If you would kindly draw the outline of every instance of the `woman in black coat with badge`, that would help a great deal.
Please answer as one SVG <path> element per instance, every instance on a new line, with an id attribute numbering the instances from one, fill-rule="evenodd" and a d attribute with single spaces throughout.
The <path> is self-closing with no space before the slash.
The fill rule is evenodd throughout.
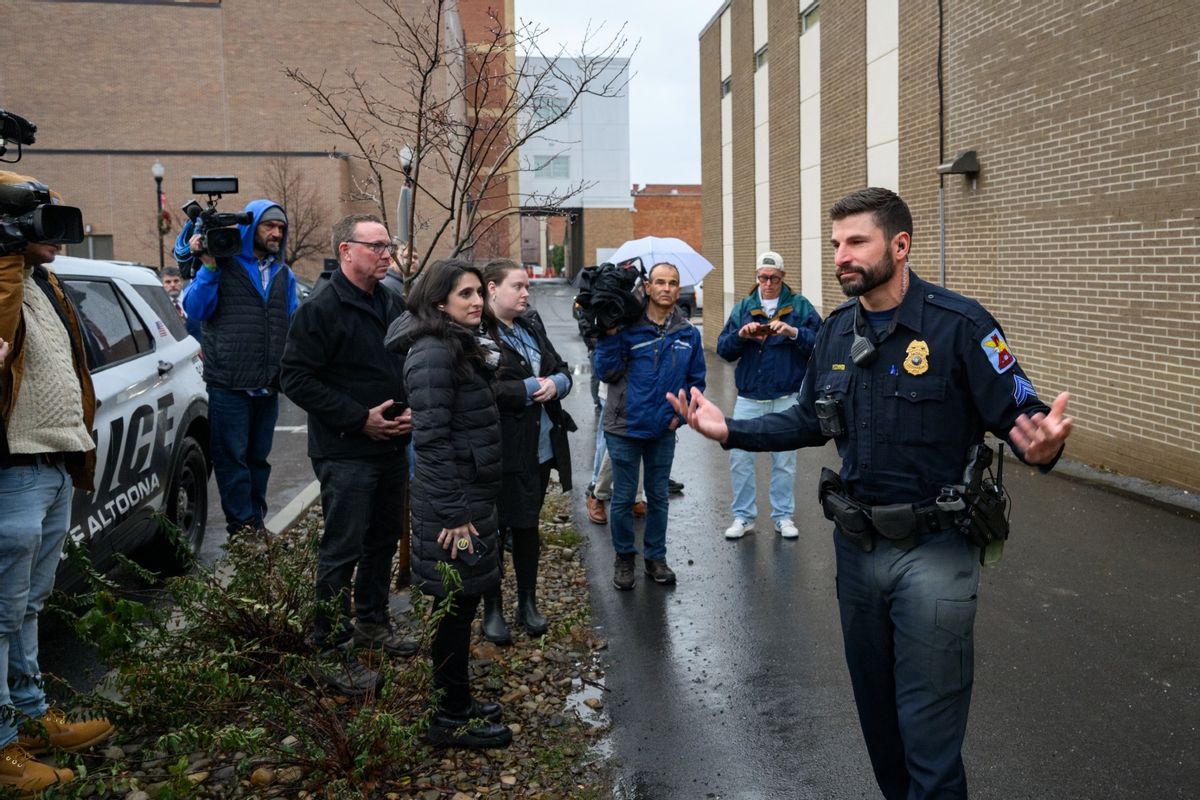
<path id="1" fill-rule="evenodd" d="M 552 468 L 557 466 L 563 490 L 571 489 L 571 465 L 567 434 L 576 427 L 559 402 L 572 387 L 569 369 L 550 342 L 540 318 L 528 308 L 529 283 L 525 270 L 509 259 L 489 261 L 483 273 L 492 318 L 485 323 L 487 332 L 499 347 L 500 361 L 493 384 L 500 413 L 502 437 L 503 486 L 498 507 L 501 534 L 511 536 L 513 565 L 517 584 L 517 618 L 532 637 L 545 634 L 549 625 L 537 606 L 536 587 L 540 549 L 539 520 Z M 484 637 L 499 644 L 512 641 L 503 616 L 500 588 L 484 595 Z"/>
<path id="2" fill-rule="evenodd" d="M 441 696 L 426 737 L 434 744 L 467 747 L 499 747 L 511 742 L 511 729 L 499 723 L 500 706 L 473 699 L 469 686 L 470 628 L 481 597 L 499 586 L 497 500 L 501 487 L 501 444 L 499 416 L 490 381 L 500 358 L 495 344 L 477 333 L 486 308 L 481 272 L 464 261 L 450 260 L 434 263 L 414 285 L 408 301 L 408 313 L 394 323 L 388 333 L 387 347 L 405 356 L 404 381 L 412 413 L 416 468 L 411 487 L 412 540 L 411 561 L 413 583 L 429 594 L 442 599 L 454 588 L 444 582 L 438 566 L 449 565 L 462 583 L 449 612 L 441 619 L 432 644 L 433 684 Z"/>

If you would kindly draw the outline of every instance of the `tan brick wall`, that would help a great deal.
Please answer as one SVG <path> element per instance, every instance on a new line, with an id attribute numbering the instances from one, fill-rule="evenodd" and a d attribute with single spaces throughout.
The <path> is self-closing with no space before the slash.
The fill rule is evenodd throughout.
<path id="1" fill-rule="evenodd" d="M 866 180 L 866 115 L 865 4 L 856 0 L 823 0 L 820 7 L 821 77 L 821 185 L 822 207 L 827 210 L 837 199 L 863 186 Z M 824 308 L 818 310 L 823 317 L 845 299 L 830 266 L 822 272 L 822 295 Z M 828 242 L 832 233 L 828 213 L 823 213 L 822 242 Z"/>
<path id="2" fill-rule="evenodd" d="M 1200 6 L 1188 0 L 1131 0 L 1113 4 L 999 4 L 972 0 L 945 6 L 946 157 L 970 148 L 978 151 L 983 170 L 975 189 L 959 175 L 946 177 L 947 286 L 981 300 L 994 313 L 1045 400 L 1069 388 L 1076 425 L 1068 450 L 1070 458 L 1200 491 L 1200 191 L 1200 99 L 1195 66 L 1200 58 Z M 900 19 L 900 187 L 916 218 L 912 266 L 927 279 L 938 279 L 937 13 L 935 0 L 903 2 Z M 865 12 L 862 2 L 823 0 L 821 7 L 822 69 L 822 202 L 825 207 L 865 183 Z M 719 107 L 712 101 L 707 124 L 702 93 L 702 125 L 718 129 L 702 140 L 706 202 L 719 227 L 720 177 Z M 788 168 L 788 132 L 773 130 L 786 98 L 772 107 L 772 215 L 792 213 L 774 187 Z M 735 153 L 752 148 L 752 107 L 735 103 Z M 700 41 L 702 71 L 717 58 L 718 30 Z M 822 280 L 827 312 L 843 297 L 829 269 Z M 753 236 L 753 218 L 742 213 L 735 218 L 736 242 Z M 750 25 L 748 3 L 734 3 L 734 34 Z M 783 40 L 772 29 L 771 51 L 773 78 Z M 735 36 L 735 64 L 748 55 L 749 45 Z M 706 235 L 708 247 L 720 247 L 718 226 Z M 744 158 L 735 162 L 736 181 L 749 169 Z"/>
<path id="3" fill-rule="evenodd" d="M 593 209 L 582 210 L 583 236 L 583 262 L 585 266 L 596 263 L 596 248 L 616 248 L 633 237 L 633 212 L 628 209 Z"/>
<path id="4" fill-rule="evenodd" d="M 1017 7 L 951 6 L 947 15 L 947 153 L 976 148 L 984 169 L 975 192 L 959 176 L 947 180 L 948 287 L 979 297 L 1000 319 L 1017 355 L 1046 400 L 1062 389 L 1072 390 L 1077 426 L 1069 447 L 1072 457 L 1200 490 L 1200 230 L 1200 101 L 1196 67 L 1200 54 L 1200 6 L 1189 0 L 1132 0 L 1120 4 L 1039 6 L 1034 16 Z"/>
<path id="5" fill-rule="evenodd" d="M 801 242 L 800 230 L 799 89 L 799 42 L 797 0 L 769 0 L 768 46 L 769 72 L 770 236 L 771 249 L 782 255 L 790 284 L 799 291 Z"/>
<path id="6" fill-rule="evenodd" d="M 755 213 L 754 80 L 753 0 L 733 0 L 731 24 L 732 61 L 733 175 L 734 302 L 750 290 L 754 281 L 754 262 L 756 254 Z M 710 289 L 705 292 L 706 318 L 716 323 L 716 318 L 708 313 L 709 297 L 719 293 Z M 721 325 L 731 309 L 723 309 Z"/>
<path id="7" fill-rule="evenodd" d="M 699 41 L 700 57 L 699 78 L 702 194 L 701 199 L 701 225 L 702 251 L 708 253 L 715 266 L 714 274 L 706 282 L 703 334 L 706 348 L 713 349 L 725 318 L 721 272 L 723 246 L 722 235 L 722 202 L 720 77 L 720 24 L 718 19 L 705 30 Z"/>

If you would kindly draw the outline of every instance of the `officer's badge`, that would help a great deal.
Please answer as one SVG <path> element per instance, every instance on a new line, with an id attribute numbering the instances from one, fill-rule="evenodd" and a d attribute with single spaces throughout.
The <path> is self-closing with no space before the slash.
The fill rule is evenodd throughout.
<path id="1" fill-rule="evenodd" d="M 912 375 L 920 375 L 925 373 L 928 369 L 928 363 L 929 349 L 927 344 L 921 340 L 914 340 L 907 346 L 906 357 L 904 364 L 905 371 Z"/>

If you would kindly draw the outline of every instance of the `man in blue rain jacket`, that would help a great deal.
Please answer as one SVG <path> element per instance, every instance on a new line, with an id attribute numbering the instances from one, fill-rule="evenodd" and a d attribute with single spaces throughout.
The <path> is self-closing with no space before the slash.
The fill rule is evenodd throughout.
<path id="1" fill-rule="evenodd" d="M 290 321 L 298 303 L 294 275 L 285 262 L 288 219 L 283 209 L 271 200 L 261 199 L 250 202 L 244 210 L 252 215 L 251 223 L 239 226 L 243 249 L 233 257 L 215 258 L 205 252 L 200 236 L 193 234 L 190 224 L 184 228 L 175 246 L 176 259 L 198 258 L 202 265 L 184 297 L 184 308 L 189 318 L 200 322 L 203 331 L 204 377 L 208 387 L 213 466 L 229 533 L 262 529 L 267 510 L 266 491 L 270 470 L 269 457 L 277 415 L 280 362 Z"/>

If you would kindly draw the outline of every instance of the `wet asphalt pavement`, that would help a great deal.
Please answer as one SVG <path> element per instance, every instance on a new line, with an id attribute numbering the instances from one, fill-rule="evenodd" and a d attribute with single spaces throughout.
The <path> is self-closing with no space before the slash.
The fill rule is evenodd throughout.
<path id="1" fill-rule="evenodd" d="M 703 798 L 878 798 L 861 737 L 842 655 L 830 527 L 815 502 L 818 469 L 839 464 L 833 447 L 800 451 L 796 484 L 798 541 L 786 542 L 770 529 L 766 457 L 760 458 L 757 531 L 734 543 L 721 536 L 729 520 L 728 458 L 719 446 L 686 429 L 680 432 L 672 477 L 685 483 L 684 495 L 671 497 L 667 558 L 680 578 L 676 588 L 658 587 L 638 573 L 636 590 L 621 593 L 611 586 L 612 551 L 607 529 L 587 521 L 582 497 L 591 471 L 595 423 L 585 350 L 570 313 L 573 290 L 560 283 L 541 283 L 533 298 L 557 348 L 576 369 L 576 387 L 564 402 L 581 429 L 572 437 L 575 519 L 591 546 L 586 549 L 594 622 L 607 639 L 605 705 L 613 723 L 609 742 L 618 765 L 614 797 L 624 800 L 697 800 Z M 1002 563 L 983 571 L 976 631 L 976 682 L 965 756 L 972 797 L 986 799 L 1200 798 L 1200 521 L 1095 487 L 1009 463 L 1004 472 L 1014 501 L 1013 533 Z M 313 479 L 302 412 L 283 398 L 271 461 L 270 514 L 278 511 Z M 43 631 L 44 668 L 82 684 L 96 668 L 80 663 L 78 646 L 69 636 Z M 728 411 L 734 403 L 733 368 L 709 352 L 708 396 Z M 225 538 L 215 483 L 210 481 L 209 525 L 201 559 L 211 564 Z"/>
<path id="2" fill-rule="evenodd" d="M 612 720 L 612 748 L 619 763 L 616 797 L 628 800 L 691 800 L 701 798 L 879 798 L 861 737 L 843 657 L 835 596 L 832 530 L 815 501 L 818 469 L 840 463 L 832 446 L 800 451 L 796 483 L 798 541 L 786 542 L 770 529 L 766 457 L 759 458 L 759 518 L 755 533 L 730 543 L 721 534 L 730 521 L 728 459 L 719 446 L 686 429 L 680 431 L 672 476 L 687 488 L 669 501 L 668 560 L 680 578 L 676 588 L 658 587 L 640 573 L 633 592 L 612 588 L 612 549 L 606 528 L 587 521 L 582 497 L 591 471 L 595 423 L 585 351 L 570 313 L 570 287 L 541 284 L 534 298 L 558 350 L 577 369 L 577 386 L 564 403 L 581 428 L 572 439 L 576 521 L 592 545 L 586 550 L 595 624 L 608 639 L 605 705 Z M 1014 501 L 1012 536 L 1001 564 L 983 570 L 976 630 L 976 682 L 964 757 L 972 797 L 1005 800 L 1021 798 L 1200 798 L 1200 521 L 1091 486 L 1034 471 L 1010 459 L 1004 474 Z M 732 366 L 708 352 L 708 396 L 729 412 L 735 397 Z"/>

